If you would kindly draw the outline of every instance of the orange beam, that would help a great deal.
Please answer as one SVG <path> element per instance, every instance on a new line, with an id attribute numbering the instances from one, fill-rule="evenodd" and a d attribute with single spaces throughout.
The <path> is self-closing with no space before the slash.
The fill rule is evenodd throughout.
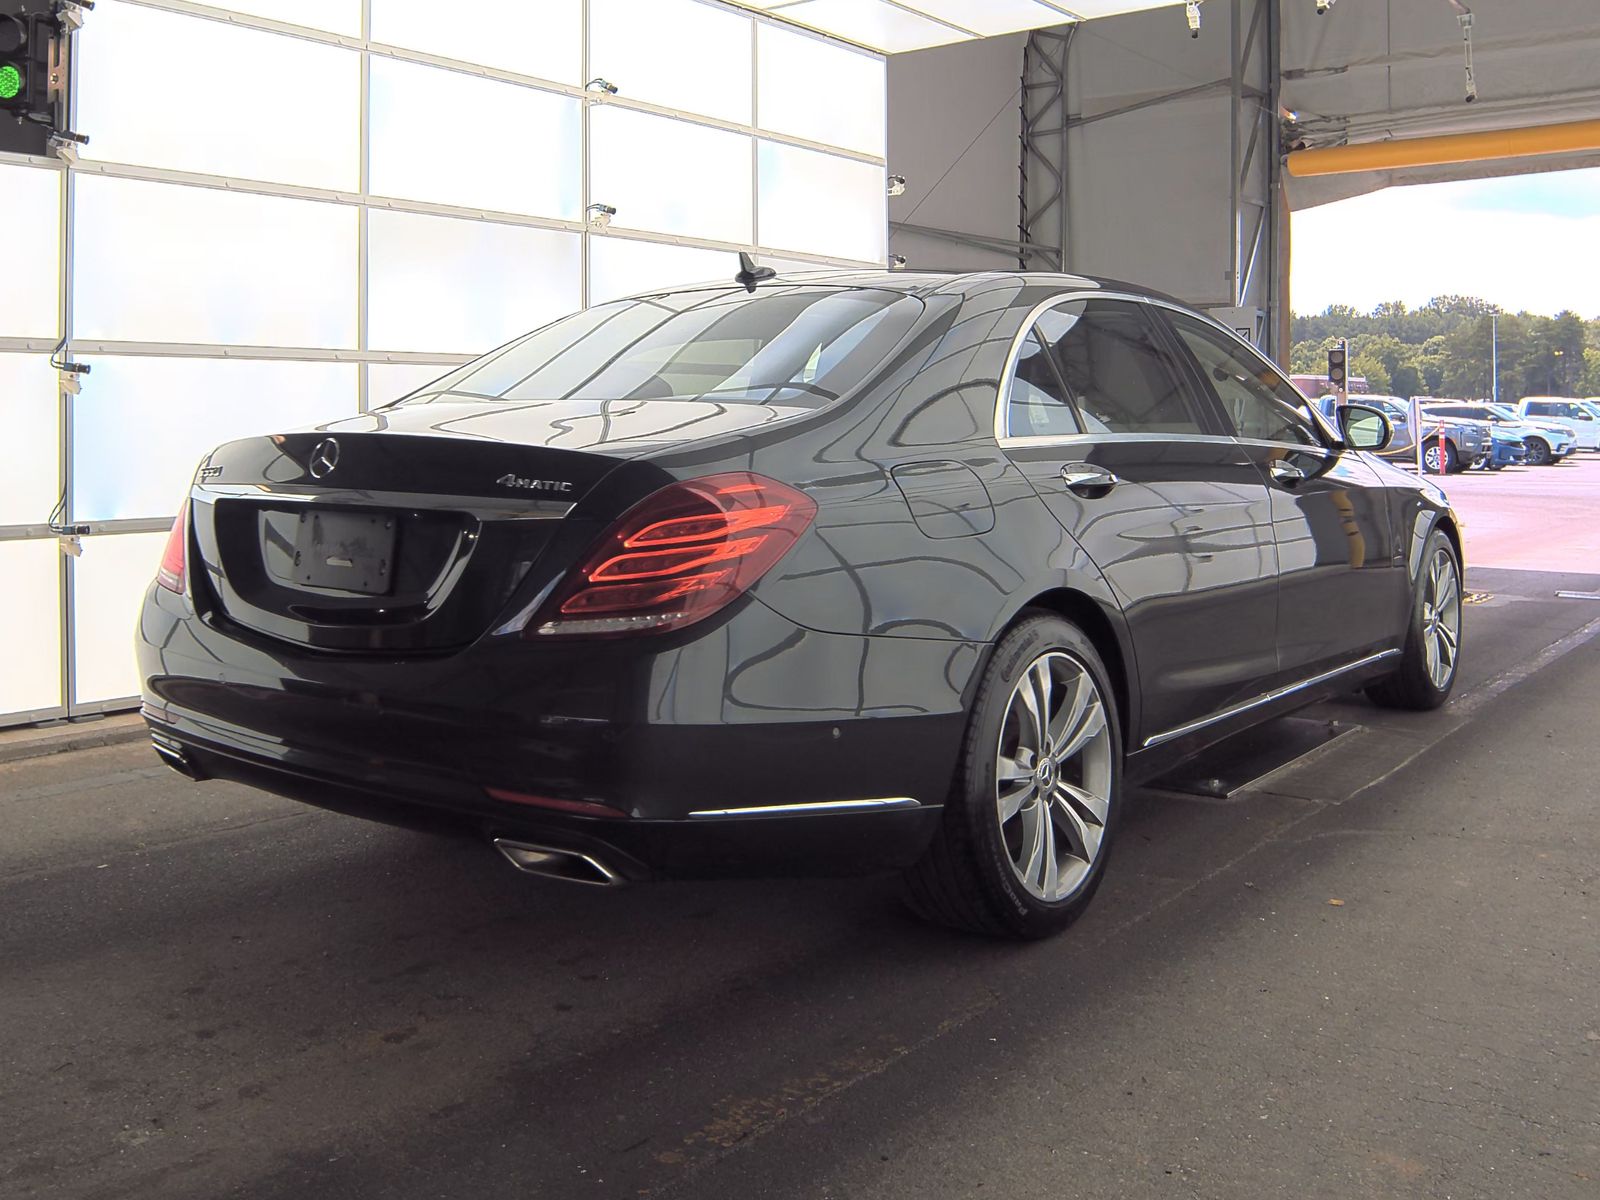
<path id="1" fill-rule="evenodd" d="M 1494 131 L 1393 140 L 1290 152 L 1286 161 L 1290 175 L 1304 177 L 1583 152 L 1600 150 L 1600 119 Z"/>

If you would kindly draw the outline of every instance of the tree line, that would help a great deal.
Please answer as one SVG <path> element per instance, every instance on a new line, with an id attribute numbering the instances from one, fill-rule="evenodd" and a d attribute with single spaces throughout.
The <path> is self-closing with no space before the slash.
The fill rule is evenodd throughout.
<path id="1" fill-rule="evenodd" d="M 1293 315 L 1291 330 L 1291 373 L 1320 375 L 1326 372 L 1326 351 L 1340 336 L 1350 340 L 1350 375 L 1366 377 L 1370 391 L 1381 394 L 1484 398 L 1493 394 L 1493 341 L 1497 325 L 1499 396 L 1510 402 L 1527 395 L 1600 396 L 1600 317 L 1587 321 L 1569 310 L 1552 317 L 1522 312 L 1512 314 L 1481 298 L 1453 295 L 1437 297 L 1415 310 L 1398 301 L 1382 303 L 1365 315 L 1349 305 L 1332 305 L 1318 315 Z"/>

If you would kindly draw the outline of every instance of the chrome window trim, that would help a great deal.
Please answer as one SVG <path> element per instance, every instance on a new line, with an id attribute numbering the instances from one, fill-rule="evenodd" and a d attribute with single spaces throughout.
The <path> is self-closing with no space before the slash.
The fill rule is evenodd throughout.
<path id="1" fill-rule="evenodd" d="M 1141 745 L 1141 749 L 1149 749 L 1229 719 L 1361 668 L 1398 656 L 1403 652 L 1399 649 L 1391 649 L 1376 653 L 1294 684 L 1279 688 L 1196 721 L 1149 737 Z"/>
<path id="2" fill-rule="evenodd" d="M 1093 445 L 1113 440 L 1119 443 L 1168 442 L 1178 439 L 1188 442 L 1221 443 L 1237 444 L 1240 440 L 1228 435 L 1207 434 L 1142 433 L 1085 433 L 1030 436 L 1026 435 L 1012 436 L 996 439 L 1002 448 L 1014 448 Z"/>
<path id="3" fill-rule="evenodd" d="M 1175 440 L 1241 441 L 1228 435 L 1205 434 L 1108 432 L 1067 435 L 1014 435 L 1010 433 L 1008 395 L 1023 343 L 1039 318 L 1046 312 L 1065 303 L 1100 299 L 1124 301 L 1163 309 L 1196 319 L 1220 331 L 1258 357 L 1261 353 L 1235 331 L 1199 311 L 1162 298 L 1127 292 L 1075 288 L 1041 301 L 1028 311 L 1018 332 L 1014 335 L 1000 374 L 993 423 L 994 437 L 1002 447 L 1029 445 L 1078 444 L 1062 440 L 1066 438 L 1095 441 Z M 1269 362 L 1270 366 L 1293 388 L 1281 370 Z M 1305 449 L 1300 443 L 1269 443 L 1292 445 Z"/>
<path id="4" fill-rule="evenodd" d="M 1228 439 L 1240 445 L 1277 449 L 1281 448 L 1303 453 L 1314 453 L 1329 457 L 1334 456 L 1340 452 L 1337 447 L 1330 447 L 1320 443 L 1311 444 L 1263 439 L 1233 437 Z"/>

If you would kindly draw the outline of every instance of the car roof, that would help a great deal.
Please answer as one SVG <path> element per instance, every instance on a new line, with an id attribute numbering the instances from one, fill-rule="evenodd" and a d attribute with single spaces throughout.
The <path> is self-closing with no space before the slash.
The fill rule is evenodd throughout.
<path id="1" fill-rule="evenodd" d="M 1196 311 L 1190 303 L 1147 287 L 1106 277 L 1071 273 L 1023 270 L 958 271 L 819 268 L 815 271 L 781 272 L 774 278 L 757 283 L 758 288 L 800 284 L 892 290 L 919 297 L 949 294 L 968 295 L 992 289 L 995 285 L 1056 287 L 1065 290 L 1124 292 Z M 640 291 L 639 295 L 740 286 L 730 278 L 725 281 L 711 281 Z"/>

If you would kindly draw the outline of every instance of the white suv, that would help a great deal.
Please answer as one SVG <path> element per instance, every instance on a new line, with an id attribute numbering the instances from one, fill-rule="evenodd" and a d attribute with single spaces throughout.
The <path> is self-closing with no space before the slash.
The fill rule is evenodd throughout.
<path id="1" fill-rule="evenodd" d="M 1571 398 L 1543 396 L 1530 396 L 1522 399 L 1517 406 L 1518 415 L 1549 421 L 1554 420 L 1573 429 L 1577 448 L 1592 450 L 1600 449 L 1600 422 L 1583 402 Z"/>

